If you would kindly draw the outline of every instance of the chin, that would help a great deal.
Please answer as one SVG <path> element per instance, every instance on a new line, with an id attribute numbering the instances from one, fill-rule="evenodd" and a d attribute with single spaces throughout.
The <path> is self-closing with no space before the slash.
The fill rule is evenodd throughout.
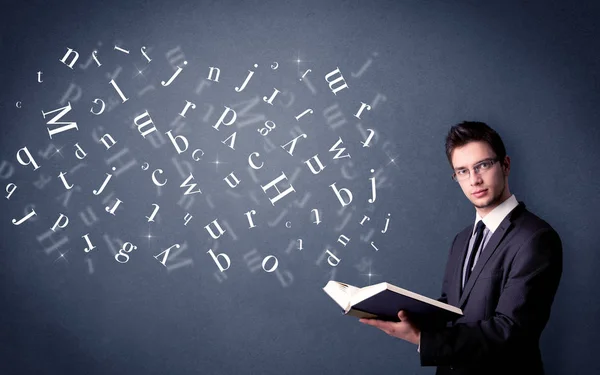
<path id="1" fill-rule="evenodd" d="M 475 206 L 479 208 L 485 208 L 493 205 L 498 201 L 497 197 L 495 197 L 491 196 L 493 197 L 488 197 L 484 200 L 480 201 L 474 200 L 476 201 L 472 201 Z"/>

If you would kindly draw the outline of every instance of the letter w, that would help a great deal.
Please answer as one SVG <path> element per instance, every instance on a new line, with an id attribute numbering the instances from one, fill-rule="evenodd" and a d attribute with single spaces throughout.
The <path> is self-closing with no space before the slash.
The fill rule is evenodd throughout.
<path id="1" fill-rule="evenodd" d="M 329 150 L 331 152 L 335 152 L 337 151 L 336 155 L 332 158 L 335 160 L 336 159 L 348 157 L 349 158 L 351 157 L 349 153 L 348 153 L 344 155 L 340 156 L 346 149 L 344 147 L 338 148 L 339 145 L 343 142 L 341 138 L 340 136 L 339 139 Z"/>
<path id="2" fill-rule="evenodd" d="M 188 195 L 198 193 L 202 193 L 200 189 L 196 191 L 192 191 L 196 186 L 198 184 L 194 183 L 190 183 L 190 181 L 194 179 L 194 178 L 191 172 L 190 175 L 180 186 L 182 188 L 188 188 L 184 195 Z"/>

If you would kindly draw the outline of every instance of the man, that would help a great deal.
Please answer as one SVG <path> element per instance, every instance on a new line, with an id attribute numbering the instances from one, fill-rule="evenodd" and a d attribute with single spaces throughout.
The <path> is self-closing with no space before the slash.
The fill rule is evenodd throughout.
<path id="1" fill-rule="evenodd" d="M 389 322 L 373 319 L 359 319 L 363 323 L 374 326 L 391 335 L 418 345 L 421 366 L 438 366 L 436 374 L 520 374 L 535 375 L 544 374 L 539 345 L 540 336 L 549 318 L 551 306 L 562 274 L 562 243 L 556 231 L 546 222 L 532 213 L 509 192 L 508 178 L 510 171 L 510 161 L 500 136 L 486 124 L 479 122 L 464 122 L 451 128 L 446 138 L 446 153 L 453 171 L 453 177 L 476 210 L 475 222 L 456 235 L 450 250 L 443 280 L 441 301 L 462 308 L 463 316 L 441 328 L 420 330 L 411 320 L 410 315 L 402 310 L 397 314 L 401 322 Z"/>

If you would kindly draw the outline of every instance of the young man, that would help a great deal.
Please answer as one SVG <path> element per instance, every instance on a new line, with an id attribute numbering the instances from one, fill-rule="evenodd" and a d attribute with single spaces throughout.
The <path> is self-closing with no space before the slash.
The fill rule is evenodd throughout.
<path id="1" fill-rule="evenodd" d="M 504 145 L 499 135 L 483 122 L 464 122 L 451 128 L 446 138 L 446 153 L 453 171 L 452 177 L 459 185 L 476 210 L 475 222 L 456 235 L 450 250 L 443 280 L 441 301 L 462 308 L 464 316 L 440 329 L 421 330 L 411 322 L 410 315 L 403 311 L 398 312 L 399 322 L 387 322 L 374 319 L 359 319 L 363 323 L 374 326 L 391 335 L 419 345 L 421 366 L 438 366 L 436 374 L 516 374 L 539 375 L 544 374 L 539 345 L 540 336 L 549 318 L 551 307 L 562 272 L 562 244 L 558 234 L 549 224 L 526 209 L 525 204 L 517 201 L 509 189 L 510 158 L 506 154 Z"/>

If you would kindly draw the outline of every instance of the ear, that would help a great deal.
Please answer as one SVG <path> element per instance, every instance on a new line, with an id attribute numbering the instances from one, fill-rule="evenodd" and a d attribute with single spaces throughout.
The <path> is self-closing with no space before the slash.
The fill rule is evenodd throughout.
<path id="1" fill-rule="evenodd" d="M 504 173 L 508 176 L 510 173 L 510 165 L 511 161 L 509 155 L 505 156 L 504 162 L 502 164 L 503 169 Z"/>

